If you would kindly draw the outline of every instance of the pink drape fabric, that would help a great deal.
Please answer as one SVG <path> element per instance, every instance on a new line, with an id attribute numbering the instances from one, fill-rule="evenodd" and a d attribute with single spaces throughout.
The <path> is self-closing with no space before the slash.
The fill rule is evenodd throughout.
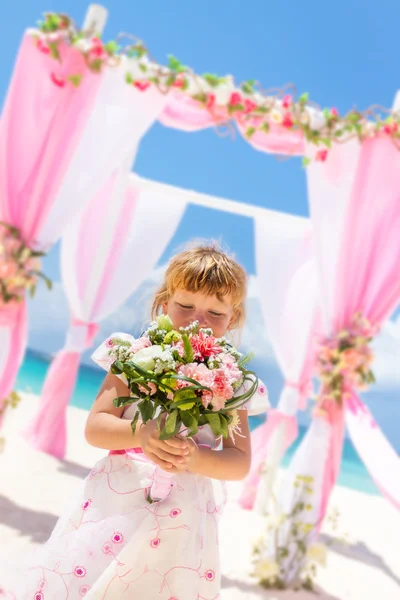
<path id="1" fill-rule="evenodd" d="M 259 129 L 263 122 L 262 118 L 258 117 L 248 118 L 246 111 L 240 112 L 234 111 L 230 114 L 226 109 L 226 98 L 224 106 L 219 105 L 216 96 L 221 91 L 210 90 L 208 102 L 204 105 L 188 95 L 177 90 L 173 90 L 168 94 L 166 107 L 158 119 L 165 126 L 188 132 L 196 131 L 227 123 L 231 123 L 236 126 L 240 133 L 255 149 L 268 153 L 297 156 L 303 156 L 305 148 L 305 141 L 302 131 L 293 131 L 281 125 L 270 122 L 268 134 Z M 249 136 L 248 131 L 254 128 L 256 132 Z M 229 101 L 229 91 L 225 95 Z"/>
<path id="2" fill-rule="evenodd" d="M 305 408 L 307 399 L 310 395 L 313 366 L 310 346 L 315 328 L 316 276 L 314 263 L 311 258 L 313 250 L 311 225 L 308 220 L 286 215 L 280 215 L 274 219 L 260 215 L 256 221 L 256 254 L 260 299 L 264 320 L 275 356 L 286 380 L 275 411 L 270 413 L 267 421 L 252 433 L 252 462 L 250 472 L 245 480 L 239 502 L 243 508 L 267 511 L 279 465 L 287 449 L 297 437 L 297 410 Z"/>
<path id="3" fill-rule="evenodd" d="M 16 375 L 22 362 L 25 352 L 27 336 L 27 312 L 25 303 L 21 303 L 7 306 L 0 311 L 0 338 L 4 344 L 0 350 L 0 390 L 2 390 L 2 395 L 0 398 L 0 428 L 6 413 L 1 410 L 2 405 L 1 400 L 6 399 L 11 392 L 14 384 Z"/>
<path id="4" fill-rule="evenodd" d="M 28 32 L 23 39 L 0 121 L 0 219 L 19 228 L 26 244 L 41 247 L 41 229 L 53 205 L 61 182 L 80 136 L 100 79 L 88 72 L 83 79 L 78 89 L 64 79 L 67 72 L 78 74 L 86 70 L 82 56 L 73 49 L 61 46 L 61 64 L 38 51 L 33 38 Z M 0 366 L 0 403 L 10 393 L 22 359 L 27 340 L 26 310 L 22 308 L 16 312 L 4 313 L 2 320 L 6 321 L 0 333 L 0 343 L 3 347 L 7 344 L 7 360 L 4 367 Z M 51 244 L 59 238 L 65 222 L 61 221 L 51 232 Z M 56 86 L 54 79 L 60 84 Z"/>
<path id="5" fill-rule="evenodd" d="M 59 352 L 49 368 L 43 389 L 41 402 L 44 408 L 39 414 L 26 432 L 26 439 L 32 446 L 41 451 L 49 453 L 58 458 L 64 458 L 67 439 L 66 418 L 59 418 L 60 413 L 64 408 L 64 413 L 75 388 L 81 353 L 86 348 L 91 347 L 98 330 L 98 325 L 94 323 L 84 323 L 74 320 L 71 327 L 81 328 L 84 338 L 84 345 L 74 351 L 66 349 Z"/>
<path id="6" fill-rule="evenodd" d="M 296 439 L 298 435 L 298 427 L 297 420 L 295 415 L 288 415 L 274 409 L 269 411 L 267 421 L 263 424 L 257 427 L 251 434 L 252 451 L 252 463 L 249 475 L 246 478 L 239 501 L 242 508 L 249 510 L 253 510 L 258 488 L 262 474 L 262 470 L 271 438 L 274 433 L 281 424 L 284 428 L 284 450 L 286 451 Z"/>
<path id="7" fill-rule="evenodd" d="M 326 333 L 333 332 L 347 327 L 356 312 L 361 312 L 374 325 L 379 326 L 391 313 L 400 301 L 400 280 L 398 273 L 400 258 L 400 153 L 388 138 L 366 140 L 361 146 L 357 144 L 334 148 L 326 164 L 310 165 L 309 184 L 311 215 L 317 235 L 316 251 L 319 261 L 322 287 L 325 279 L 327 286 L 323 291 L 329 294 L 329 301 L 321 307 L 325 315 Z M 358 414 L 363 415 L 365 406 L 358 398 L 350 407 L 347 403 L 344 408 L 346 414 L 350 411 L 353 419 L 350 433 L 357 436 L 357 449 L 375 481 L 385 495 L 396 504 L 400 504 L 399 485 L 394 495 L 394 486 L 387 472 L 378 468 L 377 463 L 371 460 L 370 446 L 376 438 L 377 426 L 371 419 L 354 419 Z M 320 517 L 324 515 L 331 491 L 339 471 L 345 419 L 341 408 L 326 406 L 331 431 L 329 456 L 325 466 L 323 491 L 321 498 Z M 329 223 L 323 209 L 337 192 L 341 194 L 337 199 L 336 218 Z M 380 462 L 394 464 L 390 445 L 381 445 Z M 330 241 L 334 235 L 339 236 L 340 248 L 329 264 Z M 351 150 L 350 162 L 344 159 Z M 398 456 L 395 464 L 400 464 Z M 326 280 L 330 273 L 331 281 Z"/>

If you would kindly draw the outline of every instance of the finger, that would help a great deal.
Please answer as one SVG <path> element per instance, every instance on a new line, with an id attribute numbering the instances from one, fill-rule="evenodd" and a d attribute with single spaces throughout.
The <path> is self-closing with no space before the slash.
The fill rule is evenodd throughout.
<path id="1" fill-rule="evenodd" d="M 160 448 L 154 448 L 152 451 L 154 454 L 167 463 L 169 463 L 175 466 L 179 464 L 183 463 L 184 459 L 183 457 L 173 455 L 168 452 L 167 452 Z"/>
<path id="2" fill-rule="evenodd" d="M 156 455 L 152 453 L 149 453 L 148 456 L 152 461 L 154 463 L 162 469 L 170 473 L 173 468 L 172 464 L 165 461 L 161 459 Z"/>
<path id="3" fill-rule="evenodd" d="M 174 437 L 167 440 L 165 440 L 165 443 L 174 448 L 182 450 L 184 450 L 188 447 L 187 441 L 180 439 L 176 437 Z"/>
<path id="4" fill-rule="evenodd" d="M 170 443 L 169 444 L 170 440 L 166 440 L 166 441 L 161 442 L 159 446 L 161 448 L 165 451 L 174 455 L 179 456 L 184 456 L 189 454 L 189 450 L 187 446 L 183 447 L 177 447 L 176 444 Z"/>

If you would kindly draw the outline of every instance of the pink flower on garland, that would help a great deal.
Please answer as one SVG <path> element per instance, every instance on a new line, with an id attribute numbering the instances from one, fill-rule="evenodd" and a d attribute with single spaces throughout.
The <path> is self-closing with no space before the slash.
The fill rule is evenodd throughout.
<path id="1" fill-rule="evenodd" d="M 50 49 L 47 45 L 43 40 L 39 38 L 37 41 L 37 47 L 41 53 L 48 54 L 50 53 Z"/>
<path id="2" fill-rule="evenodd" d="M 121 533 L 117 532 L 115 532 L 110 540 L 116 544 L 119 544 L 123 542 L 124 541 L 124 537 Z"/>
<path id="3" fill-rule="evenodd" d="M 285 127 L 289 129 L 293 127 L 294 123 L 291 114 L 288 112 L 286 112 L 283 117 L 282 124 Z"/>
<path id="4" fill-rule="evenodd" d="M 282 100 L 282 106 L 284 109 L 288 109 L 291 105 L 292 103 L 292 99 L 291 95 L 285 95 Z"/>
<path id="5" fill-rule="evenodd" d="M 319 162 L 325 162 L 328 156 L 328 150 L 326 149 L 320 149 L 316 154 L 316 160 Z"/>
<path id="6" fill-rule="evenodd" d="M 141 80 L 135 80 L 133 84 L 135 88 L 139 90 L 140 91 L 146 91 L 150 86 L 151 85 L 149 81 Z"/>
<path id="7" fill-rule="evenodd" d="M 396 133 L 398 130 L 398 124 L 397 122 L 393 122 L 395 123 L 386 124 L 383 129 L 386 134 L 391 135 L 392 133 Z"/>
<path id="8" fill-rule="evenodd" d="M 245 113 L 249 114 L 250 113 L 254 111 L 257 107 L 257 104 L 251 100 L 247 99 L 244 100 Z"/>
<path id="9" fill-rule="evenodd" d="M 109 338 L 106 342 L 105 344 L 107 348 L 112 348 L 115 344 L 114 340 L 113 338 Z"/>
<path id="10" fill-rule="evenodd" d="M 331 115 L 333 118 L 337 118 L 339 117 L 339 113 L 337 109 L 338 108 L 332 107 L 331 110 Z"/>
<path id="11" fill-rule="evenodd" d="M 243 100 L 241 95 L 237 92 L 233 92 L 231 95 L 229 102 L 229 105 L 232 107 L 238 106 L 238 105 L 242 104 Z"/>
<path id="12" fill-rule="evenodd" d="M 74 570 L 74 575 L 79 578 L 81 578 L 85 576 L 86 574 L 86 570 L 85 568 L 81 566 L 76 566 Z"/>
<path id="13" fill-rule="evenodd" d="M 214 107 L 216 100 L 216 95 L 211 93 L 207 95 L 206 107 L 209 111 L 210 110 Z"/>
<path id="14" fill-rule="evenodd" d="M 51 74 L 51 79 L 54 84 L 61 88 L 65 86 L 66 82 L 65 79 L 57 75 L 53 72 Z"/>
<path id="15" fill-rule="evenodd" d="M 175 81 L 174 80 L 173 86 L 177 88 L 183 88 L 185 84 L 185 80 L 183 76 L 178 76 Z"/>

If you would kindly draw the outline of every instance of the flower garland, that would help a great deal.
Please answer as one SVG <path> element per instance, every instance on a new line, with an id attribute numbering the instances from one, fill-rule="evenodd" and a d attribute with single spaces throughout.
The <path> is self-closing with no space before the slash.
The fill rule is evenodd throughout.
<path id="1" fill-rule="evenodd" d="M 339 332 L 330 338 L 322 340 L 318 344 L 316 360 L 317 371 L 321 382 L 321 386 L 318 396 L 318 405 L 325 400 L 342 403 L 348 393 L 353 389 L 361 391 L 365 389 L 376 380 L 370 366 L 374 359 L 370 344 L 378 329 L 358 312 L 353 318 L 348 328 Z"/>
<path id="2" fill-rule="evenodd" d="M 199 106 L 209 112 L 217 124 L 236 120 L 244 130 L 248 139 L 259 133 L 267 134 L 273 131 L 291 132 L 299 134 L 317 147 L 314 157 L 303 157 L 303 165 L 307 166 L 312 159 L 322 162 L 326 160 L 333 143 L 343 143 L 357 137 L 360 141 L 377 136 L 388 136 L 400 151 L 400 114 L 374 107 L 364 112 L 355 109 L 342 116 L 335 107 L 321 109 L 311 104 L 307 92 L 297 97 L 286 89 L 274 94 L 263 92 L 255 80 L 249 80 L 237 86 L 231 76 L 221 77 L 213 74 L 197 75 L 173 56 L 169 57 L 168 67 L 164 67 L 151 60 L 149 53 L 143 43 L 138 41 L 124 48 L 115 41 L 105 43 L 92 32 L 79 30 L 66 14 L 46 13 L 34 34 L 37 49 L 58 61 L 62 61 L 59 47 L 62 42 L 72 46 L 80 51 L 89 70 L 99 73 L 105 66 L 117 66 L 124 60 L 127 67 L 126 83 L 143 92 L 154 85 L 161 93 L 167 93 L 172 89 L 178 90 L 197 102 Z M 69 84 L 79 86 L 83 73 L 71 73 L 63 78 L 54 71 L 50 74 L 54 84 L 62 88 Z"/>
<path id="3" fill-rule="evenodd" d="M 21 238 L 19 230 L 12 226 L 0 221 L 0 308 L 5 305 L 22 301 L 27 290 L 33 297 L 39 276 L 46 282 L 48 288 L 51 289 L 52 283 L 40 270 L 40 265 L 39 258 L 45 255 L 44 253 L 33 250 L 26 245 Z"/>

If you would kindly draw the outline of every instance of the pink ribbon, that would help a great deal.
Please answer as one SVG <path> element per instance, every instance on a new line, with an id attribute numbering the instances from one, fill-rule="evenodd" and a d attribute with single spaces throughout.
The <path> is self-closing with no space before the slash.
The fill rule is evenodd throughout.
<path id="1" fill-rule="evenodd" d="M 313 387 L 311 381 L 307 379 L 308 380 L 303 380 L 299 382 L 295 382 L 288 380 L 285 381 L 285 386 L 294 389 L 298 391 L 299 395 L 299 399 L 298 408 L 301 410 L 305 410 L 307 403 L 307 399 L 312 395 L 313 391 Z"/>

